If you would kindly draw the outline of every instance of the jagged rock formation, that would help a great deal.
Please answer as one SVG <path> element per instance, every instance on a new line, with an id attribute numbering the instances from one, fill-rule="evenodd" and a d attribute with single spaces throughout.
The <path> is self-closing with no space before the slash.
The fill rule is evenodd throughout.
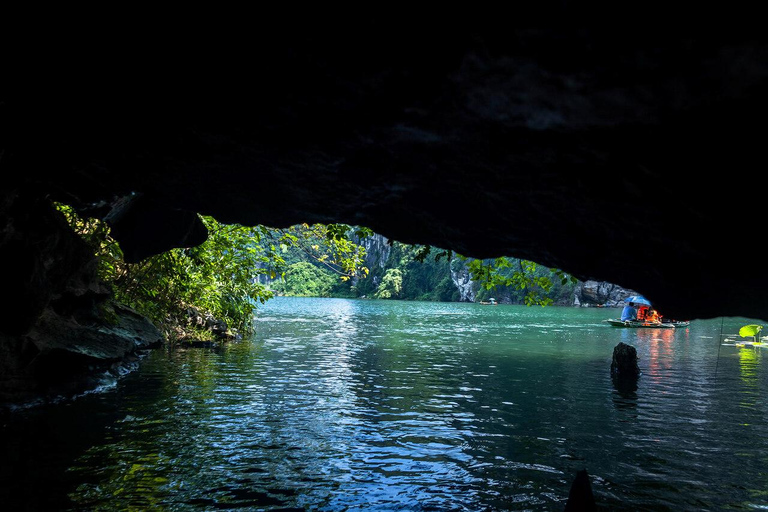
<path id="1" fill-rule="evenodd" d="M 431 292 L 431 300 L 447 300 L 443 291 L 443 297 L 439 299 L 435 289 L 441 287 L 439 276 L 444 270 L 458 293 L 452 295 L 452 300 L 457 300 L 463 302 L 474 302 L 476 298 L 476 284 L 472 280 L 465 263 L 455 257 L 452 261 L 443 260 L 444 266 L 436 266 L 427 267 L 425 263 L 419 263 L 415 265 L 422 273 L 421 277 L 434 282 L 430 285 L 417 278 L 418 287 L 421 292 Z M 358 242 L 366 249 L 365 265 L 371 270 L 370 278 L 375 289 L 380 283 L 383 272 L 391 268 L 397 268 L 408 274 L 410 265 L 406 265 L 401 268 L 403 256 L 402 251 L 394 251 L 389 239 L 381 234 L 375 234 Z M 414 295 L 414 289 L 403 290 L 402 298 L 426 300 L 424 296 Z M 353 282 L 356 286 L 360 284 L 359 279 L 355 278 Z M 430 268 L 435 273 L 431 274 L 426 268 Z"/>
<path id="2" fill-rule="evenodd" d="M 450 267 L 450 272 L 452 281 L 459 291 L 461 302 L 475 302 L 475 293 L 472 279 L 466 265 L 461 262 L 456 261 L 452 261 Z"/>
<path id="3" fill-rule="evenodd" d="M 368 268 L 372 268 L 376 266 L 383 269 L 385 267 L 390 255 L 391 250 L 391 246 L 388 239 L 382 235 L 378 234 L 374 234 L 373 236 L 365 238 L 359 242 L 366 249 L 366 258 L 365 263 Z"/>
<path id="4" fill-rule="evenodd" d="M 625 298 L 639 293 L 611 283 L 589 280 L 579 283 L 574 291 L 574 305 L 579 305 L 583 306 L 590 305 L 601 305 L 609 307 L 616 307 L 622 305 Z"/>
<path id="5" fill-rule="evenodd" d="M 190 46 L 167 56 L 160 47 L 109 48 L 109 58 L 70 50 L 65 55 L 94 55 L 94 61 L 65 58 L 66 68 L 43 59 L 22 70 L 8 69 L 6 77 L 25 81 L 3 91 L 1 164 L 6 188 L 27 190 L 39 197 L 53 197 L 111 220 L 130 259 L 199 239 L 201 230 L 192 212 L 212 214 L 222 221 L 283 226 L 300 222 L 339 221 L 368 226 L 388 238 L 449 248 L 471 257 L 516 256 L 569 272 L 580 278 L 607 281 L 640 291 L 676 319 L 729 315 L 768 317 L 767 274 L 758 271 L 768 243 L 760 236 L 761 203 L 743 198 L 755 170 L 765 160 L 763 120 L 768 112 L 768 42 L 764 34 L 723 30 L 694 33 L 572 28 L 565 29 L 514 29 L 476 32 L 450 29 L 388 31 L 306 32 L 278 44 L 268 31 L 219 47 L 207 41 L 205 51 Z M 69 77 L 41 93 L 37 84 L 50 84 L 36 69 Z M 459 193 L 469 207 L 451 208 L 446 201 Z M 130 215 L 118 215 L 125 205 L 115 200 L 130 202 Z M 719 173 L 716 182 L 706 178 L 705 169 Z M 749 240 L 745 250 L 723 250 Z M 258 61 L 259 74 L 243 63 Z M 126 62 L 142 62 L 141 68 L 126 68 Z M 560 3 L 552 11 L 572 9 Z"/>
<path id="6" fill-rule="evenodd" d="M 116 370 L 118 366 L 142 350 L 160 342 L 163 336 L 149 321 L 127 308 L 112 303 L 109 291 L 102 286 L 96 273 L 96 262 L 89 248 L 69 227 L 61 215 L 51 209 L 47 201 L 17 193 L 3 192 L 0 196 L 0 220 L 4 228 L 1 235 L 3 249 L 0 253 L 0 268 L 4 268 L 6 300 L 0 311 L 0 402 L 30 400 L 61 392 L 70 394 L 96 373 Z"/>

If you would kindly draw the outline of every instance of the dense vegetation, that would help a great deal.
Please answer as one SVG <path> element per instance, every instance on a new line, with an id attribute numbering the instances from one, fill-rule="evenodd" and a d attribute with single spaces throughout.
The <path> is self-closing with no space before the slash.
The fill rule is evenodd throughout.
<path id="1" fill-rule="evenodd" d="M 342 283 L 329 272 L 325 272 L 300 253 L 288 250 L 285 256 L 290 273 L 301 274 L 303 280 L 287 279 L 270 283 L 271 288 L 279 294 L 305 296 L 364 297 L 369 298 L 437 301 L 455 301 L 466 300 L 453 280 L 464 274 L 470 280 L 471 297 L 478 302 L 493 297 L 503 302 L 516 304 L 541 305 L 571 302 L 576 280 L 560 271 L 547 268 L 529 261 L 506 257 L 489 260 L 469 259 L 447 251 L 424 246 L 408 245 L 393 241 L 386 241 L 386 248 L 380 244 L 371 248 L 366 256 L 367 272 Z"/>
<path id="2" fill-rule="evenodd" d="M 207 317 L 225 322 L 230 331 L 251 332 L 255 307 L 275 295 L 262 278 L 276 279 L 280 277 L 297 287 L 304 280 L 295 267 L 286 272 L 286 262 L 283 256 L 290 247 L 335 273 L 335 279 L 349 279 L 367 271 L 363 266 L 364 250 L 348 238 L 347 233 L 352 231 L 349 226 L 338 224 L 293 227 L 289 230 L 221 224 L 211 217 L 202 217 L 209 232 L 208 240 L 198 247 L 174 249 L 133 264 L 125 263 L 118 243 L 110 236 L 107 224 L 96 219 L 79 217 L 71 208 L 59 204 L 59 208 L 73 228 L 91 247 L 98 259 L 100 276 L 112 289 L 116 300 L 133 308 L 153 320 L 171 339 L 188 337 L 196 322 L 190 317 Z M 323 288 L 312 288 L 318 280 L 309 275 L 304 293 L 313 294 L 321 292 Z M 358 230 L 358 235 L 364 236 L 367 232 Z M 196 336 L 207 335 L 201 331 Z"/>
<path id="3" fill-rule="evenodd" d="M 262 226 L 249 227 L 221 224 L 211 217 L 201 217 L 209 232 L 208 240 L 198 247 L 175 249 L 134 264 L 125 263 L 118 243 L 111 236 L 105 222 L 80 217 L 68 206 L 58 205 L 73 228 L 91 247 L 98 260 L 100 277 L 112 287 L 116 299 L 149 317 L 172 339 L 188 338 L 203 317 L 225 323 L 227 329 L 247 334 L 252 328 L 255 307 L 275 294 L 328 297 L 358 297 L 440 301 L 483 300 L 493 294 L 503 302 L 548 305 L 560 296 L 570 294 L 573 280 L 568 276 L 523 260 L 500 258 L 493 260 L 474 260 L 426 246 L 414 246 L 386 240 L 365 228 L 354 228 L 344 224 L 299 225 L 288 229 L 275 229 Z M 464 276 L 464 296 L 455 283 L 455 277 Z M 372 250 L 367 254 L 363 245 L 372 240 L 379 240 L 378 246 L 367 243 Z M 195 337 L 206 335 L 196 331 Z"/>

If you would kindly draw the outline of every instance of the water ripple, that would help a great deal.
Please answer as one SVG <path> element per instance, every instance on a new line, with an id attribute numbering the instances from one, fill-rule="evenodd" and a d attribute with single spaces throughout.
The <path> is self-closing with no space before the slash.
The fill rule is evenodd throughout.
<path id="1" fill-rule="evenodd" d="M 543 308 L 282 298 L 269 303 L 258 318 L 256 339 L 217 350 L 158 351 L 145 361 L 139 373 L 103 395 L 86 397 L 68 409 L 57 409 L 60 428 L 84 433 L 62 477 L 46 485 L 63 488 L 74 509 L 140 509 L 209 510 L 232 507 L 253 510 L 562 510 L 575 471 L 588 468 L 596 497 L 606 509 L 617 510 L 753 508 L 768 505 L 768 455 L 766 377 L 762 352 L 725 346 L 716 360 L 719 322 L 695 322 L 686 331 L 661 333 L 614 329 L 601 323 L 605 310 Z M 620 340 L 637 347 L 643 374 L 634 389 L 615 388 L 608 371 L 612 349 Z M 13 433 L 21 442 L 36 431 L 21 424 Z M 9 465 L 22 456 L 5 444 Z M 13 480 L 13 472 L 6 468 L 1 476 Z M 43 451 L 35 464 L 47 464 Z"/>

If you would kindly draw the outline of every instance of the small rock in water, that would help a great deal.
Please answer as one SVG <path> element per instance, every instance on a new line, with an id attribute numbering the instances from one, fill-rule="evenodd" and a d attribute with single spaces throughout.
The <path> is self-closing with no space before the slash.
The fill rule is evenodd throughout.
<path id="1" fill-rule="evenodd" d="M 638 359 L 636 349 L 630 345 L 620 342 L 614 349 L 611 367 L 611 373 L 614 377 L 627 378 L 637 378 L 640 374 L 640 370 L 637 363 Z"/>

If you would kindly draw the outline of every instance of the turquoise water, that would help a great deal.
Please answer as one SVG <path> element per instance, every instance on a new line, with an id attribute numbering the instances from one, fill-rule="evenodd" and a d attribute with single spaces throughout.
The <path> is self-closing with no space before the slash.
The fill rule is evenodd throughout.
<path id="1" fill-rule="evenodd" d="M 768 374 L 764 349 L 718 347 L 720 332 L 736 332 L 745 319 L 694 321 L 688 328 L 673 330 L 634 330 L 609 327 L 601 320 L 617 316 L 620 310 L 329 299 L 277 298 L 259 310 L 255 339 L 218 349 L 157 350 L 142 362 L 140 369 L 108 389 L 70 402 L 19 414 L 3 422 L 0 501 L 17 509 L 134 510 L 562 510 L 576 470 L 587 469 L 601 510 L 751 510 L 768 508 Z M 621 341 L 637 347 L 643 373 L 635 389 L 615 389 L 609 373 L 613 347 Z"/>

